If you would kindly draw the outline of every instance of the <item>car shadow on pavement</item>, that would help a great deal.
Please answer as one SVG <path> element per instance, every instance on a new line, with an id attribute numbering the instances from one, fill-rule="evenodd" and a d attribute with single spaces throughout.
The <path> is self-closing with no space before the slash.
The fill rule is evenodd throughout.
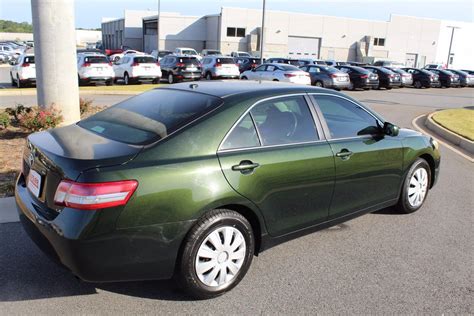
<path id="1" fill-rule="evenodd" d="M 56 264 L 40 251 L 23 230 L 19 223 L 0 224 L 0 302 L 7 302 L 62 297 L 97 294 L 97 289 L 120 294 L 145 298 L 167 300 L 190 300 L 177 287 L 172 281 L 151 281 L 108 283 L 99 284 L 83 282 L 74 277 L 72 273 Z"/>

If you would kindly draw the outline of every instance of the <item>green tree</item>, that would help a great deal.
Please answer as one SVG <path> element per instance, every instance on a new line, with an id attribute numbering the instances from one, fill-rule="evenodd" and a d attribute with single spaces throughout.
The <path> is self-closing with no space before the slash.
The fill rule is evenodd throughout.
<path id="1" fill-rule="evenodd" d="M 22 23 L 6 20 L 0 20 L 0 32 L 19 33 L 31 33 L 33 32 L 33 28 L 31 24 L 27 22 L 20 22 Z"/>

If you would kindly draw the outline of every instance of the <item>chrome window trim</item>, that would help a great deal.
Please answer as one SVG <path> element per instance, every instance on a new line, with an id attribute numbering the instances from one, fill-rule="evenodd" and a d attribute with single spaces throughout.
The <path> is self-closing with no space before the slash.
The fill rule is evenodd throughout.
<path id="1" fill-rule="evenodd" d="M 220 143 L 218 147 L 217 153 L 224 152 L 234 151 L 239 150 L 246 150 L 260 148 L 267 148 L 277 146 L 279 147 L 284 146 L 289 146 L 297 144 L 301 144 L 318 142 L 325 141 L 325 139 L 321 137 L 323 135 L 319 135 L 319 130 L 316 121 L 318 118 L 314 117 L 314 114 L 311 109 L 311 105 L 305 97 L 309 94 L 306 92 L 301 92 L 299 93 L 294 93 L 282 95 L 274 96 L 259 100 L 250 106 L 237 120 L 232 126 L 226 134 L 223 139 Z M 293 97 L 295 96 L 303 96 L 305 102 L 311 115 L 314 124 L 318 139 L 314 141 L 307 142 L 293 143 L 274 145 L 263 145 L 259 132 L 253 117 L 250 113 L 251 110 L 260 103 L 275 99 L 283 98 L 288 97 Z M 259 141 L 261 145 L 259 146 L 239 148 L 227 149 L 221 149 L 222 145 L 227 139 L 232 132 L 236 127 L 243 119 L 249 113 L 253 123 L 256 130 Z"/>
<path id="2" fill-rule="evenodd" d="M 319 95 L 328 96 L 339 98 L 350 102 L 360 107 L 367 113 L 371 116 L 382 126 L 384 125 L 384 122 L 369 110 L 362 104 L 360 104 L 346 97 L 334 94 L 326 93 L 308 93 L 309 96 L 315 95 L 315 96 Z M 337 138 L 332 138 L 330 134 L 331 133 L 329 133 L 326 136 L 327 141 L 338 140 L 361 138 L 365 138 L 369 136 L 368 135 L 356 136 Z M 330 132 L 323 114 L 320 109 L 316 98 L 313 98 L 315 106 L 317 106 L 318 110 L 318 114 L 320 114 L 328 131 Z"/>
<path id="3" fill-rule="evenodd" d="M 319 143 L 327 143 L 325 139 L 321 140 L 320 140 L 305 142 L 292 143 L 273 145 L 265 145 L 249 147 L 238 148 L 228 149 L 219 149 L 218 153 L 224 153 L 241 151 L 258 150 L 268 149 L 282 147 L 288 147 L 301 145 Z"/>

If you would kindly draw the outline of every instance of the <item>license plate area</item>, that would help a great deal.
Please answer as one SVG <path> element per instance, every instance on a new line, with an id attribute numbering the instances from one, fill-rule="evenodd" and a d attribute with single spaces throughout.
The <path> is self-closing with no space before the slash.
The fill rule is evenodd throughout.
<path id="1" fill-rule="evenodd" d="M 40 174 L 31 168 L 28 176 L 27 187 L 34 196 L 38 198 L 40 196 L 42 183 L 42 178 Z"/>

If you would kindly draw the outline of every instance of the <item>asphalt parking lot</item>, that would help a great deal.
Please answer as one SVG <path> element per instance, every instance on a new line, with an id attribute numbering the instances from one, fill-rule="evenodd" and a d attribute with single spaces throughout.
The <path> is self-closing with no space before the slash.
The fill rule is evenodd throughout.
<path id="1" fill-rule="evenodd" d="M 239 286 L 229 293 L 216 299 L 204 301 L 193 301 L 184 296 L 171 281 L 159 281 L 101 284 L 82 283 L 47 259 L 26 235 L 18 223 L 0 224 L 0 314 L 79 314 L 127 314 L 131 313 L 214 314 L 330 314 L 409 314 L 474 313 L 473 300 L 473 256 L 474 164 L 443 146 L 440 180 L 430 193 L 423 208 L 412 215 L 398 215 L 388 210 L 364 216 L 338 226 L 291 241 L 268 250 L 255 259 L 247 275 Z M 377 111 L 390 121 L 404 127 L 413 128 L 412 121 L 415 117 L 438 109 L 474 106 L 474 89 L 428 89 L 418 90 L 406 88 L 387 91 L 357 91 L 347 93 Z"/>

